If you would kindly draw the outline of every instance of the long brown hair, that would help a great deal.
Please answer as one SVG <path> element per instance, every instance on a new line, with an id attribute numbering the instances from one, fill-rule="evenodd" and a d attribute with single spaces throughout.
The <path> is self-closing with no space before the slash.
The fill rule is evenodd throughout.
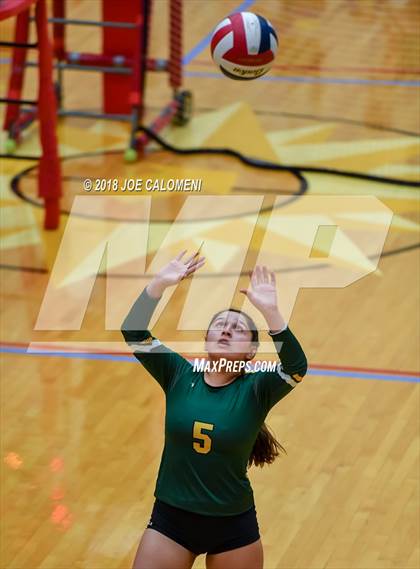
<path id="1" fill-rule="evenodd" d="M 270 464 L 279 456 L 280 452 L 287 454 L 286 450 L 279 442 L 266 424 L 265 421 L 259 431 L 249 458 L 248 461 L 248 467 L 251 467 L 253 464 L 262 468 L 266 464 Z M 247 321 L 251 335 L 251 342 L 258 347 L 259 343 L 259 337 L 258 330 L 255 323 L 251 317 L 243 311 L 233 308 L 229 308 L 228 311 L 234 312 L 243 315 Z M 217 316 L 226 310 L 221 310 L 213 316 L 209 325 L 209 328 Z"/>
<path id="2" fill-rule="evenodd" d="M 251 467 L 253 464 L 262 468 L 266 464 L 270 464 L 279 456 L 280 451 L 287 454 L 286 449 L 277 440 L 268 427 L 265 422 L 264 422 L 259 431 L 250 456 L 248 460 L 248 467 Z"/>

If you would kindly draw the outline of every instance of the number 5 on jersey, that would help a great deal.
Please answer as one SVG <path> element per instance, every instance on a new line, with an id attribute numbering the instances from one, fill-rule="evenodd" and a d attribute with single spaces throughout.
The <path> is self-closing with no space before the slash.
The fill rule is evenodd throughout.
<path id="1" fill-rule="evenodd" d="M 207 430 L 212 431 L 215 425 L 211 424 L 198 421 L 195 421 L 193 427 L 193 438 L 199 440 L 200 442 L 193 441 L 193 447 L 195 451 L 202 454 L 207 454 L 209 451 L 210 453 L 212 441 L 208 434 L 202 432 L 203 430 Z"/>

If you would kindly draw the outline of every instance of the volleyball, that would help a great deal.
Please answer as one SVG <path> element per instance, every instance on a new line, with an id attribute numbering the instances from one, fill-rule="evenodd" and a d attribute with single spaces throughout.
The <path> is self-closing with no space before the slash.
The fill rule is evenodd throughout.
<path id="1" fill-rule="evenodd" d="M 227 17 L 217 25 L 212 35 L 211 44 L 211 50 L 212 58 L 226 76 L 236 80 L 252 80 L 260 77 L 269 71 L 275 58 L 278 46 L 278 38 L 276 32 L 270 22 L 262 16 L 249 12 L 238 12 Z"/>

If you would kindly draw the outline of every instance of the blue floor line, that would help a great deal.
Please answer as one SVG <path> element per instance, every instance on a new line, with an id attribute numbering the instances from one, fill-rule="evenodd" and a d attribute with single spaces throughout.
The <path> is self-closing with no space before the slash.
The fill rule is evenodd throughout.
<path id="1" fill-rule="evenodd" d="M 73 359 L 117 361 L 126 362 L 137 363 L 137 360 L 132 355 L 91 353 L 83 352 L 64 352 L 43 350 L 28 352 L 26 348 L 2 346 L 0 349 L 0 353 L 4 353 L 34 356 L 45 356 L 69 358 Z M 386 381 L 398 381 L 412 383 L 420 383 L 420 376 L 408 376 L 401 374 L 388 374 L 372 372 L 359 372 L 355 371 L 312 369 L 310 368 L 306 375 L 321 376 L 349 377 L 360 379 L 370 379 Z"/>

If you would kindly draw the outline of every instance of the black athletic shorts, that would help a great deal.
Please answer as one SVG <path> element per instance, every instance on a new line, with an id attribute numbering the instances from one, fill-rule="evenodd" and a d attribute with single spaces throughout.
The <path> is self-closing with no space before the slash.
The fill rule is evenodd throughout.
<path id="1" fill-rule="evenodd" d="M 187 511 L 173 506 L 156 499 L 147 528 L 153 529 L 170 538 L 185 548 L 197 555 L 204 553 L 213 554 L 219 553 L 247 545 L 257 541 L 260 537 L 255 506 L 245 512 L 237 515 L 221 516 L 209 516 Z"/>

